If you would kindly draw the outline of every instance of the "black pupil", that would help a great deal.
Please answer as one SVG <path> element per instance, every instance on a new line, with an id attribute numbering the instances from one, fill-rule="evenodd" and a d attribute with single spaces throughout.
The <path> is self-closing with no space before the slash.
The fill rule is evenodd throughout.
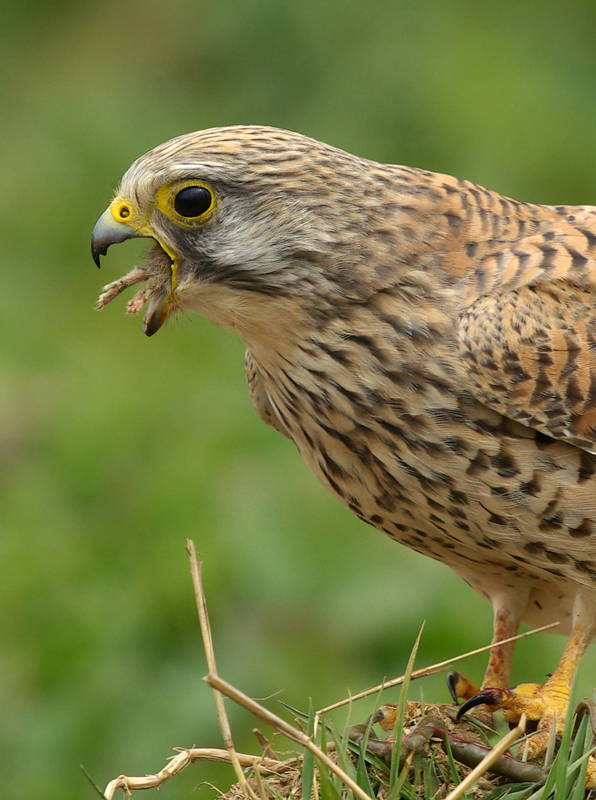
<path id="1" fill-rule="evenodd" d="M 206 188 L 198 186 L 192 186 L 182 189 L 176 196 L 174 202 L 174 206 L 177 213 L 182 216 L 190 218 L 198 217 L 205 213 L 211 205 L 212 199 L 212 195 Z"/>

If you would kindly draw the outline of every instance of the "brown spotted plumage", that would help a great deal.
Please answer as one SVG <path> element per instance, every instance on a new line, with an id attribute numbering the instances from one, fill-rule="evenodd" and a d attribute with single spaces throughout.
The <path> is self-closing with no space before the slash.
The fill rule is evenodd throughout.
<path id="1" fill-rule="evenodd" d="M 117 197 L 95 227 L 94 250 L 97 262 L 110 244 L 136 235 L 156 240 L 145 265 L 106 289 L 98 305 L 103 306 L 126 286 L 143 283 L 129 310 L 136 312 L 146 300 L 145 332 L 153 334 L 171 313 L 193 310 L 240 334 L 247 346 L 246 368 L 252 400 L 263 420 L 292 441 L 318 479 L 355 514 L 405 545 L 448 564 L 494 605 L 496 642 L 513 634 L 521 620 L 533 625 L 560 622 L 560 632 L 574 633 L 558 671 L 532 698 L 545 732 L 555 712 L 560 728 L 572 673 L 594 632 L 596 621 L 596 234 L 596 208 L 523 204 L 454 177 L 365 160 L 299 135 L 270 128 L 240 127 L 206 130 L 175 139 L 142 156 L 125 174 Z M 498 645 L 493 650 L 483 689 L 504 689 L 508 684 L 512 645 Z M 517 712 L 530 709 L 521 694 L 498 702 Z"/>

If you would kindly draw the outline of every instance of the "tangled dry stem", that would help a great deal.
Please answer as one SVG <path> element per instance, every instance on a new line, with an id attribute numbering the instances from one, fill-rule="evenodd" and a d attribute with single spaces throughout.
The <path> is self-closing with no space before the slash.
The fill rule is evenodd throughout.
<path id="1" fill-rule="evenodd" d="M 157 788 L 195 762 L 205 760 L 232 764 L 238 783 L 237 789 L 230 792 L 230 797 L 252 800 L 265 800 L 271 794 L 266 791 L 261 779 L 262 775 L 282 777 L 289 773 L 295 773 L 294 782 L 299 782 L 299 763 L 297 758 L 277 759 L 264 754 L 259 756 L 237 752 L 223 701 L 224 695 L 244 707 L 272 728 L 309 751 L 332 772 L 361 800 L 371 800 L 364 791 L 333 759 L 330 755 L 319 748 L 305 732 L 293 726 L 221 678 L 218 674 L 205 595 L 201 575 L 201 563 L 197 561 L 194 543 L 188 539 L 187 546 L 200 624 L 209 673 L 204 679 L 213 689 L 217 714 L 225 749 L 207 748 L 177 748 L 176 753 L 161 770 L 154 774 L 137 777 L 121 775 L 109 782 L 104 792 L 104 800 L 112 800 L 119 789 L 129 796 L 133 790 Z M 523 734 L 523 722 L 506 736 L 445 800 L 455 800 L 484 774 L 501 753 L 506 751 L 514 740 Z M 320 720 L 325 713 L 386 688 L 403 683 L 405 677 L 401 676 L 338 702 L 316 712 L 316 720 Z M 448 665 L 474 654 L 490 649 L 490 645 L 411 673 L 411 678 L 420 678 L 442 670 Z M 550 625 L 511 638 L 512 641 L 554 626 Z M 249 781 L 245 773 L 246 768 L 252 769 L 255 780 Z"/>
<path id="2" fill-rule="evenodd" d="M 157 788 L 161 787 L 166 781 L 180 773 L 191 764 L 201 760 L 205 760 L 229 764 L 233 763 L 228 750 L 213 748 L 176 748 L 177 754 L 169 759 L 168 764 L 157 773 L 140 777 L 119 776 L 111 781 L 107 786 L 104 793 L 105 800 L 112 800 L 117 790 L 122 789 L 127 795 L 134 790 Z M 235 752 L 235 759 L 242 769 L 250 768 L 257 769 L 266 774 L 279 775 L 288 770 L 296 767 L 296 759 L 281 760 Z"/>

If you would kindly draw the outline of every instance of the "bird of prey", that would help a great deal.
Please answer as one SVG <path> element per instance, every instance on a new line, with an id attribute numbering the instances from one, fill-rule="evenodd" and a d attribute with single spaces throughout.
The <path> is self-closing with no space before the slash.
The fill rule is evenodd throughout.
<path id="1" fill-rule="evenodd" d="M 494 635 L 488 667 L 480 690 L 456 672 L 450 687 L 469 707 L 482 703 L 537 720 L 538 733 L 529 742 L 530 758 L 543 752 L 551 728 L 563 729 L 574 672 L 596 629 L 596 207 L 546 206 L 514 201 L 465 180 L 408 167 L 376 163 L 292 132 L 255 125 L 204 130 L 175 138 L 140 157 L 124 174 L 118 193 L 93 230 L 92 251 L 97 264 L 110 245 L 137 236 L 154 240 L 144 265 L 104 288 L 98 304 L 102 308 L 125 288 L 141 284 L 127 311 L 137 313 L 146 305 L 144 332 L 152 336 L 170 315 L 194 311 L 239 334 L 246 344 L 246 371 L 251 398 L 263 421 L 292 441 L 318 480 L 356 515 L 404 545 L 447 564 L 494 606 Z M 513 644 L 499 644 L 515 634 L 521 621 L 534 625 L 556 622 L 569 639 L 559 665 L 546 683 L 509 688 Z"/>

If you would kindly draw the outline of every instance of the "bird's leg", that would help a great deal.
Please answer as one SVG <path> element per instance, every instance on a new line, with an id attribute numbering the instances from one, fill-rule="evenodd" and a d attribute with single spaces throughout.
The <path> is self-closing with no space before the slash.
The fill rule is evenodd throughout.
<path id="1" fill-rule="evenodd" d="M 507 721 L 517 721 L 523 712 L 529 719 L 537 722 L 537 732 L 528 742 L 528 758 L 537 758 L 546 748 L 551 728 L 561 735 L 566 719 L 574 675 L 594 632 L 594 609 L 586 604 L 579 594 L 574 605 L 572 631 L 557 668 L 544 685 L 532 684 L 522 684 L 512 689 L 501 687 L 485 687 L 474 697 L 467 700 L 459 709 L 458 718 L 475 706 L 484 704 L 495 710 L 503 708 Z"/>
<path id="2" fill-rule="evenodd" d="M 482 685 L 483 689 L 490 688 L 504 688 L 510 685 L 511 666 L 514 650 L 515 642 L 500 643 L 516 635 L 522 614 L 525 609 L 529 593 L 527 589 L 494 595 L 492 599 L 494 620 L 493 627 L 492 647 L 490 651 L 489 659 Z M 451 672 L 448 676 L 448 685 L 455 703 L 460 699 L 467 701 L 479 695 L 480 689 L 467 678 L 459 672 Z"/>
<path id="3" fill-rule="evenodd" d="M 493 602 L 494 617 L 493 636 L 489 659 L 483 682 L 483 688 L 492 687 L 500 688 L 508 686 L 510 682 L 511 667 L 515 645 L 513 641 L 501 644 L 503 640 L 509 639 L 517 634 L 521 616 L 518 604 L 513 605 L 508 602 L 504 602 L 500 599 Z"/>
<path id="4" fill-rule="evenodd" d="M 557 733 L 562 734 L 567 715 L 573 682 L 576 671 L 594 632 L 593 613 L 586 614 L 581 602 L 582 609 L 580 613 L 574 614 L 573 628 L 557 668 L 538 693 L 537 697 L 542 705 L 542 715 L 539 721 L 536 735 L 530 740 L 528 754 L 530 758 L 541 754 L 547 746 L 550 730 L 554 725 Z"/>

